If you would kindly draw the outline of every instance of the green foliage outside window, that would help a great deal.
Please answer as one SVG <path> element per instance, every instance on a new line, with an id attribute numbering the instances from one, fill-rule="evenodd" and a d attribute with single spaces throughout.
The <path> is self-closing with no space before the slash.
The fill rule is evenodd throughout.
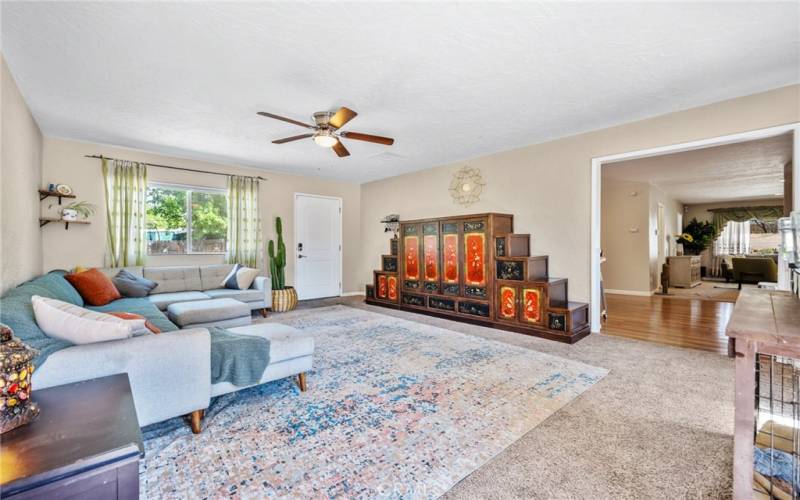
<path id="1" fill-rule="evenodd" d="M 147 202 L 148 254 L 182 254 L 188 251 L 186 240 L 189 230 L 187 222 L 191 219 L 191 252 L 226 252 L 227 218 L 227 199 L 224 194 L 218 193 L 153 186 L 148 189 Z"/>

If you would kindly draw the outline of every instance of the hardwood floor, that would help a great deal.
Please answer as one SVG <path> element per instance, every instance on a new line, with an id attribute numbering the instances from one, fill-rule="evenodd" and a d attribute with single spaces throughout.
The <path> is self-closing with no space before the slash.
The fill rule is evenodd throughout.
<path id="1" fill-rule="evenodd" d="M 618 336 L 676 346 L 692 348 L 727 354 L 727 340 L 725 329 L 733 309 L 734 303 L 701 300 L 661 298 L 657 296 L 647 297 L 608 294 L 607 299 L 608 320 L 602 324 L 601 334 Z"/>

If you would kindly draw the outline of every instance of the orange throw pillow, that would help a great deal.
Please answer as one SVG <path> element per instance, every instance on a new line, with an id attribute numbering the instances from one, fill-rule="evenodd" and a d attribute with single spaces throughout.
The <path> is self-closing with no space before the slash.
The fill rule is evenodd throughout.
<path id="1" fill-rule="evenodd" d="M 122 297 L 110 278 L 94 267 L 93 269 L 79 273 L 66 274 L 65 278 L 78 292 L 89 305 L 96 306 L 103 306 Z"/>
<path id="2" fill-rule="evenodd" d="M 125 312 L 109 312 L 105 313 L 125 320 L 130 320 L 145 319 L 145 327 L 149 329 L 152 333 L 157 334 L 161 333 L 161 330 L 144 317 L 144 316 L 137 314 Z"/>

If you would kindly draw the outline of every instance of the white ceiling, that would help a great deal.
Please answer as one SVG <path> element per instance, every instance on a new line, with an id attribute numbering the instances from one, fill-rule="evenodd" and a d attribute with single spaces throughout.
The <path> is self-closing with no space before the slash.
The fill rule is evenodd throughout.
<path id="1" fill-rule="evenodd" d="M 771 138 L 614 163 L 602 167 L 602 180 L 651 183 L 676 200 L 685 204 L 710 203 L 752 199 L 775 198 L 783 196 L 784 165 L 792 159 L 792 134 L 788 133 Z"/>
<path id="2" fill-rule="evenodd" d="M 657 2 L 391 3 L 289 2 L 285 3 L 3 2 L 2 7 L 2 47 L 9 65 L 44 134 L 150 150 L 165 154 L 364 182 L 795 83 L 800 81 L 800 4 L 796 2 L 702 2 L 669 4 Z M 345 129 L 395 137 L 394 147 L 345 140 L 353 156 L 342 159 L 308 140 L 273 146 L 269 140 L 302 133 L 302 128 L 256 116 L 261 110 L 305 120 L 317 110 L 334 110 L 344 104 L 360 113 Z"/>

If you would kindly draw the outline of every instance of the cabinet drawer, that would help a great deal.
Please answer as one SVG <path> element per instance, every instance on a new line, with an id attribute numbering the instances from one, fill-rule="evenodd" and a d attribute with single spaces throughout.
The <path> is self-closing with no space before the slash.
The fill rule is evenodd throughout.
<path id="1" fill-rule="evenodd" d="M 454 299 L 435 297 L 428 297 L 428 307 L 432 309 L 455 312 L 456 310 L 456 302 Z"/>
<path id="2" fill-rule="evenodd" d="M 490 317 L 490 304 L 482 302 L 475 302 L 462 300 L 458 302 L 458 312 L 474 316 L 483 317 L 487 318 Z"/>

